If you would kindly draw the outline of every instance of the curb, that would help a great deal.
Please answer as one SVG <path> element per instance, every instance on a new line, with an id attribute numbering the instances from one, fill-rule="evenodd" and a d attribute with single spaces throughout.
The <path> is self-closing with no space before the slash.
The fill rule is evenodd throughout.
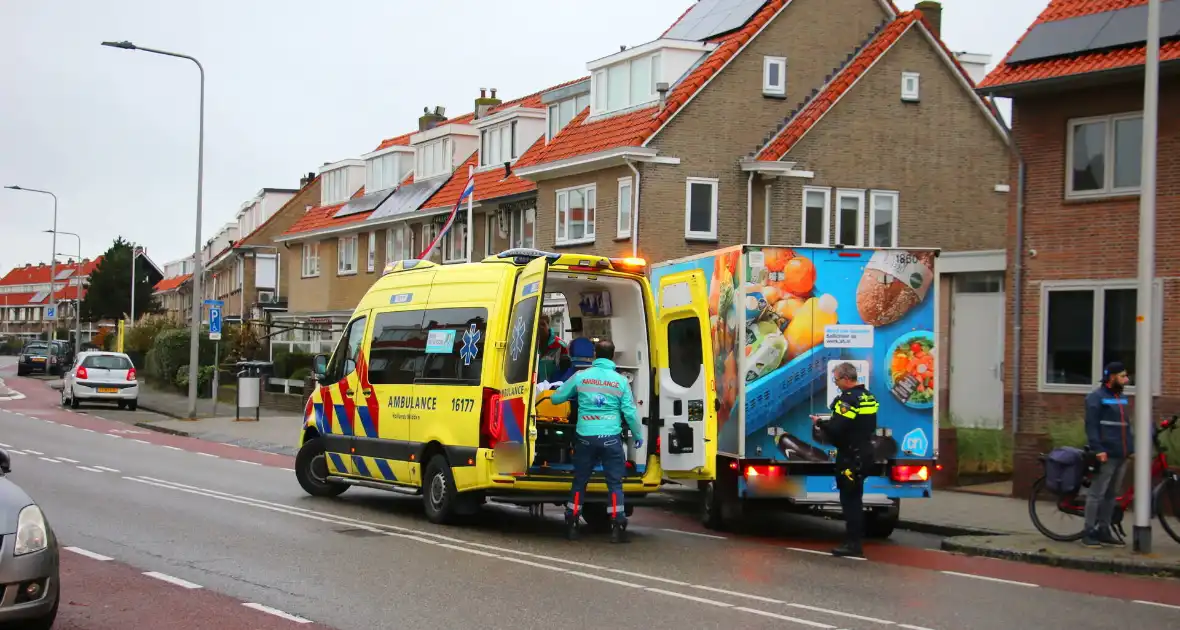
<path id="1" fill-rule="evenodd" d="M 941 550 L 970 555 L 1017 561 L 1033 564 L 1088 571 L 1156 577 L 1180 578 L 1180 566 L 1163 564 L 1155 565 L 1144 565 L 1112 559 L 1076 558 L 1037 552 L 1028 552 L 1009 549 L 1000 549 L 956 542 L 950 539 L 942 541 Z"/>
<path id="2" fill-rule="evenodd" d="M 193 435 L 185 431 L 178 430 L 157 426 L 147 422 L 135 422 L 134 426 L 150 430 L 161 433 L 186 437 L 194 437 Z"/>
<path id="3" fill-rule="evenodd" d="M 150 403 L 145 405 L 142 401 L 137 405 L 140 409 L 168 417 L 173 419 L 182 420 L 189 420 L 189 418 L 167 410 L 161 407 L 158 407 Z"/>
<path id="4" fill-rule="evenodd" d="M 897 528 L 914 532 L 945 537 L 970 536 L 986 536 L 1005 535 L 1011 533 L 981 528 L 975 528 L 916 521 L 907 521 L 903 519 L 898 522 Z"/>

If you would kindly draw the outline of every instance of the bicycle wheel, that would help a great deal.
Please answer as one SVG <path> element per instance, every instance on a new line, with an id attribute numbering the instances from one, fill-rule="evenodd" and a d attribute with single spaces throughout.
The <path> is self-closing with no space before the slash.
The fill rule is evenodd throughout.
<path id="1" fill-rule="evenodd" d="M 1156 514 L 1166 532 L 1176 541 L 1180 544 L 1180 483 L 1173 477 L 1169 477 L 1159 484 L 1153 492 Z"/>
<path id="2" fill-rule="evenodd" d="M 1050 539 L 1065 542 L 1075 541 L 1082 538 L 1085 529 L 1084 518 L 1084 495 L 1077 497 L 1061 497 L 1045 488 L 1045 478 L 1041 477 L 1033 484 L 1029 500 L 1029 513 L 1031 521 L 1038 531 Z"/>

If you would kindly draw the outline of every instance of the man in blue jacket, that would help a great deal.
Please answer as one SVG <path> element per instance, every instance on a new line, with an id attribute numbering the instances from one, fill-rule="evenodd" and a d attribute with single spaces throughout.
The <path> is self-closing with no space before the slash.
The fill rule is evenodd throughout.
<path id="1" fill-rule="evenodd" d="M 578 413 L 573 461 L 574 465 L 574 477 L 570 500 L 566 510 L 567 536 L 572 540 L 577 538 L 577 525 L 587 486 L 595 465 L 601 463 L 609 495 L 608 511 L 612 520 L 611 542 L 628 542 L 622 480 L 625 473 L 626 451 L 622 433 L 622 424 L 624 420 L 630 428 L 636 448 L 641 447 L 643 434 L 630 385 L 626 378 L 617 372 L 613 359 L 615 351 L 613 343 L 602 339 L 595 346 L 595 359 L 590 367 L 577 373 L 561 385 L 551 398 L 552 404 L 564 404 L 576 395 Z"/>
<path id="2" fill-rule="evenodd" d="M 1111 523 L 1115 501 L 1123 484 L 1128 458 L 1134 453 L 1134 440 L 1132 418 L 1123 390 L 1130 380 L 1122 362 L 1111 362 L 1104 367 L 1102 385 L 1085 398 L 1085 428 L 1089 447 L 1101 464 L 1097 475 L 1090 486 L 1085 507 L 1085 531 L 1082 542 L 1086 547 L 1123 546 L 1112 534 Z"/>

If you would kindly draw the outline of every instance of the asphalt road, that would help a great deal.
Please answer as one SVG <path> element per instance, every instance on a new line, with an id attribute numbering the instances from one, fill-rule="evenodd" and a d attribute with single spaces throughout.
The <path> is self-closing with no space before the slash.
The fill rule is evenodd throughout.
<path id="1" fill-rule="evenodd" d="M 128 432 L 130 427 L 59 409 L 44 384 L 0 374 L 27 398 L 0 403 L 0 443 L 14 451 L 12 478 L 40 502 L 63 544 L 82 550 L 64 561 L 66 569 L 108 576 L 103 580 L 83 579 L 75 597 L 69 576 L 63 578 L 68 603 L 124 598 L 129 604 L 117 612 L 124 625 L 89 605 L 62 606 L 63 628 L 87 630 L 123 627 L 171 627 L 150 622 L 191 605 L 211 610 L 180 627 L 247 627 L 302 625 L 291 616 L 340 629 L 475 624 L 496 628 L 623 625 L 656 628 L 802 627 L 855 629 L 888 626 L 919 629 L 1051 628 L 1172 627 L 1180 626 L 1180 587 L 1173 582 L 1100 576 L 972 559 L 901 545 L 873 547 L 867 561 L 837 559 L 815 552 L 831 545 L 824 523 L 802 539 L 707 535 L 680 514 L 637 511 L 632 545 L 611 545 L 599 536 L 571 544 L 563 539 L 556 509 L 537 519 L 516 508 L 491 508 L 466 527 L 439 527 L 428 523 L 415 499 L 355 488 L 334 501 L 306 497 L 294 480 L 289 458 L 180 437 Z M 1027 583 L 1004 576 L 1036 575 Z M 1135 603 L 1146 598 L 1166 605 Z"/>

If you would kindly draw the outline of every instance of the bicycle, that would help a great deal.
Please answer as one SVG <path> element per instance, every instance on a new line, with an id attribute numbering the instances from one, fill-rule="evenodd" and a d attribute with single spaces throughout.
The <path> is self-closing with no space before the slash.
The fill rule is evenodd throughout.
<path id="1" fill-rule="evenodd" d="M 1096 469 L 1088 465 L 1082 483 L 1077 491 L 1063 495 L 1047 489 L 1045 474 L 1034 482 L 1029 500 L 1029 514 L 1034 526 L 1045 536 L 1055 541 L 1070 542 L 1083 538 L 1085 528 L 1084 514 L 1091 478 Z M 1159 520 L 1167 534 L 1180 544 L 1180 474 L 1168 468 L 1166 455 L 1167 449 L 1160 443 L 1160 435 L 1175 429 L 1180 422 L 1180 417 L 1174 416 L 1169 420 L 1162 421 L 1152 437 L 1154 452 L 1151 467 L 1152 481 L 1158 480 L 1153 487 L 1152 495 L 1153 513 Z M 1111 521 L 1111 530 L 1119 540 L 1125 542 L 1126 533 L 1122 526 L 1124 513 L 1133 506 L 1134 488 L 1133 483 L 1127 491 L 1116 498 Z M 1038 507 L 1049 505 L 1050 515 L 1064 517 L 1068 524 L 1061 528 L 1050 528 L 1038 512 Z M 1043 465 L 1047 465 L 1047 455 L 1042 454 L 1039 458 Z"/>

